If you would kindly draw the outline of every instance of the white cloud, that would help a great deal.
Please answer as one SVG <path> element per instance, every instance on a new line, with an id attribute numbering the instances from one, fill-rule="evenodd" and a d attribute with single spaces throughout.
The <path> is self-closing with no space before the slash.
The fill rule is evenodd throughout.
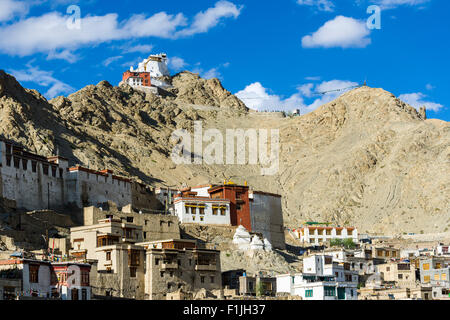
<path id="1" fill-rule="evenodd" d="M 194 18 L 192 25 L 190 27 L 180 31 L 176 34 L 179 36 L 187 36 L 199 33 L 207 32 L 210 28 L 214 27 L 219 23 L 222 18 L 229 18 L 231 17 L 235 19 L 239 16 L 243 6 L 238 7 L 234 4 L 230 2 L 226 1 L 218 1 L 213 8 L 210 8 L 203 12 L 199 12 Z"/>
<path id="2" fill-rule="evenodd" d="M 426 101 L 423 99 L 427 97 L 426 96 L 425 94 L 418 92 L 419 93 L 415 93 L 403 94 L 399 96 L 399 99 L 403 101 L 417 109 L 421 108 L 420 107 L 424 106 L 428 109 L 426 110 L 431 110 L 436 112 L 443 108 L 444 106 L 440 104 L 432 102 Z"/>
<path id="3" fill-rule="evenodd" d="M 383 9 L 393 9 L 398 7 L 404 5 L 414 6 L 424 4 L 430 1 L 431 0 L 373 0 L 372 2 L 376 3 L 378 5 Z"/>
<path id="4" fill-rule="evenodd" d="M 222 77 L 220 72 L 219 72 L 218 68 L 211 68 L 202 74 L 202 77 L 206 79 L 219 78 L 221 78 Z"/>
<path id="5" fill-rule="evenodd" d="M 196 67 L 191 71 L 194 73 L 198 73 L 202 78 L 207 79 L 217 78 L 221 80 L 223 80 L 222 74 L 221 73 L 219 69 L 226 66 L 224 65 L 226 64 L 222 64 L 216 67 L 211 68 L 207 70 L 204 70 L 201 66 L 200 68 L 200 63 L 196 63 L 195 65 Z"/>
<path id="6" fill-rule="evenodd" d="M 290 111 L 304 106 L 303 98 L 297 93 L 286 99 L 284 99 L 277 95 L 270 94 L 268 89 L 262 86 L 261 82 L 256 82 L 247 86 L 242 90 L 234 94 L 245 103 L 247 107 L 255 110 L 262 111 L 277 111 L 281 110 Z"/>
<path id="7" fill-rule="evenodd" d="M 347 91 L 352 87 L 357 85 L 357 83 L 344 80 L 333 80 L 329 81 L 325 81 L 319 84 L 308 83 L 300 86 L 297 88 L 297 92 L 287 98 L 284 98 L 278 95 L 270 94 L 270 90 L 262 86 L 261 82 L 254 82 L 235 94 L 239 98 L 250 108 L 259 111 L 291 111 L 295 109 L 301 109 L 301 113 L 308 113 L 318 108 L 318 107 L 335 99 Z M 312 102 L 309 104 L 305 103 L 305 99 L 310 99 L 313 98 Z M 314 99 L 317 96 L 321 97 Z M 333 90 L 340 90 L 338 91 L 331 91 Z"/>
<path id="8" fill-rule="evenodd" d="M 430 84 L 426 84 L 426 89 L 429 90 L 429 91 L 434 89 L 435 87 L 434 86 Z"/>
<path id="9" fill-rule="evenodd" d="M 71 52 L 70 50 L 63 50 L 61 51 L 53 51 L 49 52 L 48 57 L 47 55 L 47 60 L 56 60 L 54 59 L 64 60 L 70 63 L 74 63 L 79 60 L 79 57 Z"/>
<path id="10" fill-rule="evenodd" d="M 110 14 L 103 16 L 89 16 L 81 19 L 81 29 L 69 29 L 66 24 L 67 18 L 59 13 L 54 12 L 38 17 L 32 17 L 4 27 L 0 29 L 0 51 L 10 54 L 16 54 L 22 56 L 29 55 L 38 52 L 48 52 L 63 48 L 64 49 L 75 49 L 84 45 L 94 45 L 109 41 L 148 36 L 169 37 L 178 26 L 184 24 L 184 17 L 180 14 L 176 16 L 159 13 L 145 19 L 141 16 L 134 16 L 124 23 L 119 23 L 117 14 Z M 138 20 L 141 24 L 140 28 L 135 24 Z"/>
<path id="11" fill-rule="evenodd" d="M 129 45 L 122 47 L 124 51 L 122 52 L 124 53 L 136 53 L 134 52 L 143 53 L 149 53 L 152 51 L 153 47 L 152 45 Z"/>
<path id="12" fill-rule="evenodd" d="M 186 66 L 189 65 L 184 61 L 185 60 L 179 57 L 175 56 L 170 58 L 169 59 L 169 67 L 177 71 L 182 69 Z"/>
<path id="13" fill-rule="evenodd" d="M 128 68 L 133 67 L 139 63 L 142 62 L 143 58 L 140 56 L 132 60 L 127 61 L 121 64 L 122 67 L 124 67 Z"/>
<path id="14" fill-rule="evenodd" d="M 315 7 L 320 11 L 326 11 L 330 12 L 334 11 L 334 4 L 329 0 L 297 0 L 297 4 L 302 5 L 311 6 Z"/>
<path id="15" fill-rule="evenodd" d="M 98 45 L 105 42 L 151 37 L 172 38 L 206 32 L 220 22 L 221 18 L 232 17 L 236 18 L 239 14 L 241 9 L 226 1 L 218 1 L 214 7 L 197 14 L 191 26 L 187 26 L 187 19 L 182 13 L 174 14 L 168 14 L 164 12 L 160 12 L 148 17 L 142 14 L 132 15 L 129 19 L 120 21 L 116 13 L 107 14 L 102 16 L 88 16 L 81 18 L 81 29 L 67 28 L 69 17 L 57 12 L 51 12 L 41 16 L 31 17 L 0 27 L 0 52 L 12 55 L 25 56 L 37 53 L 57 52 L 57 50 L 75 50 L 83 46 L 92 45 Z M 134 49 L 147 50 L 151 46 L 142 46 Z"/>
<path id="16" fill-rule="evenodd" d="M 12 19 L 16 16 L 21 16 L 27 13 L 28 11 L 28 6 L 25 2 L 21 1 L 9 0 L 1 0 L 0 3 L 0 22 L 3 22 L 8 21 Z"/>
<path id="17" fill-rule="evenodd" d="M 115 62 L 123 58 L 123 56 L 112 56 L 114 57 L 110 57 L 104 60 L 102 63 L 105 67 L 108 67 L 110 64 Z"/>
<path id="18" fill-rule="evenodd" d="M 334 100 L 344 93 L 350 90 L 354 87 L 358 85 L 358 83 L 350 81 L 344 80 L 333 80 L 329 81 L 325 81 L 321 83 L 315 87 L 315 93 L 323 93 L 320 98 L 317 99 L 307 107 L 307 111 L 312 111 L 316 109 L 322 105 Z"/>
<path id="19" fill-rule="evenodd" d="M 53 77 L 53 72 L 42 70 L 41 71 L 38 67 L 34 67 L 28 64 L 26 70 L 11 70 L 10 73 L 19 81 L 36 83 L 40 86 L 45 87 L 49 87 L 48 91 L 44 95 L 48 98 L 53 98 L 60 94 L 73 92 L 75 89 L 69 85 Z"/>
<path id="20" fill-rule="evenodd" d="M 370 44 L 371 40 L 369 37 L 370 31 L 366 26 L 366 22 L 343 16 L 338 16 L 332 20 L 328 21 L 315 32 L 302 38 L 302 47 L 307 48 L 322 47 L 326 48 L 335 47 L 347 48 L 352 47 L 359 48 L 363 48 Z"/>

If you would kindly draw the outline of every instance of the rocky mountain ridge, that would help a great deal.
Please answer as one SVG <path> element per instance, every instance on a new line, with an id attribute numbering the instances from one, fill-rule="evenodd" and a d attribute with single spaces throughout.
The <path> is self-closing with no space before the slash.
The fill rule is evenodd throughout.
<path id="1" fill-rule="evenodd" d="M 432 119 L 425 120 L 423 115 L 385 90 L 365 87 L 355 89 L 310 113 L 299 117 L 281 117 L 275 114 L 250 112 L 241 101 L 222 87 L 217 79 L 205 80 L 189 72 L 181 72 L 170 79 L 173 86 L 164 97 L 135 90 L 127 85 L 115 87 L 105 81 L 84 88 L 66 97 L 59 97 L 48 101 L 35 90 L 24 89 L 12 76 L 0 71 L 0 134 L 17 141 L 36 153 L 49 155 L 57 151 L 74 163 L 79 163 L 95 169 L 109 168 L 121 174 L 138 178 L 147 183 L 173 186 L 219 183 L 228 178 L 238 183 L 246 181 L 256 189 L 282 194 L 285 223 L 290 227 L 295 227 L 305 220 L 325 220 L 336 223 L 357 225 L 361 231 L 396 233 L 405 232 L 446 232 L 450 226 L 450 127 L 448 122 Z M 280 135 L 279 172 L 272 176 L 262 176 L 258 165 L 175 165 L 169 156 L 175 143 L 169 138 L 174 130 L 182 128 L 192 131 L 193 121 L 202 120 L 204 129 L 215 128 L 222 132 L 230 128 L 256 128 L 279 129 Z"/>

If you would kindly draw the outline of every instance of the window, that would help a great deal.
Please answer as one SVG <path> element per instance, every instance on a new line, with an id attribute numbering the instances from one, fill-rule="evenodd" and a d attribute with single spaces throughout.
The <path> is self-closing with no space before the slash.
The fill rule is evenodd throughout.
<path id="1" fill-rule="evenodd" d="M 447 279 L 447 274 L 445 273 L 444 272 L 441 276 L 441 280 L 446 281 Z"/>
<path id="2" fill-rule="evenodd" d="M 325 296 L 335 296 L 335 287 L 327 286 L 324 287 L 324 292 Z"/>
<path id="3" fill-rule="evenodd" d="M 440 278 L 439 274 L 435 274 L 434 276 L 434 280 L 439 281 L 440 279 Z"/>
<path id="4" fill-rule="evenodd" d="M 398 279 L 403 279 L 403 274 L 398 274 Z"/>
<path id="5" fill-rule="evenodd" d="M 135 278 L 136 276 L 136 272 L 137 268 L 135 267 L 130 267 L 130 276 L 131 278 Z"/>
<path id="6" fill-rule="evenodd" d="M 429 276 L 424 276 L 424 283 L 429 283 L 430 281 L 430 276 L 428 275 Z"/>
<path id="7" fill-rule="evenodd" d="M 111 261 L 111 251 L 107 251 L 106 254 L 106 259 L 107 261 Z"/>
<path id="8" fill-rule="evenodd" d="M 83 288 L 85 289 L 82 289 L 82 295 L 81 300 L 87 300 L 87 289 Z"/>
<path id="9" fill-rule="evenodd" d="M 48 175 L 49 173 L 49 166 L 45 164 L 43 164 L 43 173 L 44 175 Z"/>
<path id="10" fill-rule="evenodd" d="M 127 217 L 126 220 L 128 223 L 133 223 L 134 219 L 133 217 Z"/>
<path id="11" fill-rule="evenodd" d="M 39 269 L 39 265 L 29 265 L 29 282 L 32 283 L 37 283 L 39 282 L 38 273 Z"/>
<path id="12" fill-rule="evenodd" d="M 28 161 L 26 159 L 22 159 L 22 164 L 23 170 L 27 171 L 25 170 L 27 170 L 27 165 Z"/>
<path id="13" fill-rule="evenodd" d="M 82 285 L 89 285 L 89 272 L 82 272 L 81 275 L 81 279 Z"/>
<path id="14" fill-rule="evenodd" d="M 199 209 L 199 213 L 200 215 L 204 215 L 205 213 L 205 208 L 204 207 L 200 207 Z"/>
<path id="15" fill-rule="evenodd" d="M 200 277 L 201 283 L 204 283 L 205 281 L 205 277 L 203 276 Z"/>
<path id="16" fill-rule="evenodd" d="M 213 207 L 212 210 L 212 214 L 214 215 L 218 215 L 218 208 L 217 207 Z"/>
<path id="17" fill-rule="evenodd" d="M 200 221 L 204 221 L 204 217 L 202 216 L 200 216 Z"/>
<path id="18" fill-rule="evenodd" d="M 143 233 L 144 239 L 147 239 L 147 232 L 145 232 Z"/>
<path id="19" fill-rule="evenodd" d="M 215 277 L 213 276 L 210 277 L 211 283 L 214 283 L 215 281 Z"/>
<path id="20" fill-rule="evenodd" d="M 423 266 L 423 270 L 429 270 L 430 268 L 430 264 L 428 263 L 424 263 Z"/>
<path id="21" fill-rule="evenodd" d="M 18 169 L 20 165 L 20 158 L 16 157 L 12 158 L 14 159 L 14 167 Z"/>
<path id="22" fill-rule="evenodd" d="M 156 258 L 155 261 L 155 265 L 159 265 L 160 259 Z"/>
<path id="23" fill-rule="evenodd" d="M 305 297 L 313 297 L 313 290 L 311 289 L 309 290 L 305 290 Z"/>

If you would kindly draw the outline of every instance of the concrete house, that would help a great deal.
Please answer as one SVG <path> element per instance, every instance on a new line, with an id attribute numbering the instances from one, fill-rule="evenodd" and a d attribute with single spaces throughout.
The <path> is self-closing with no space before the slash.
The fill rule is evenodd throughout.
<path id="1" fill-rule="evenodd" d="M 303 259 L 303 273 L 294 275 L 288 274 L 277 276 L 277 293 L 287 293 L 293 296 L 299 296 L 306 300 L 358 300 L 357 288 L 358 282 L 358 272 L 350 270 L 348 263 L 340 263 L 333 261 L 333 257 L 328 255 L 314 255 Z"/>
<path id="2" fill-rule="evenodd" d="M 54 263 L 54 262 L 30 259 L 18 258 L 12 259 L 0 260 L 0 284 L 2 292 L 0 296 L 0 300 L 25 299 L 47 299 L 78 300 L 91 300 L 91 291 L 89 274 L 90 270 L 90 265 L 81 263 L 71 262 Z"/>

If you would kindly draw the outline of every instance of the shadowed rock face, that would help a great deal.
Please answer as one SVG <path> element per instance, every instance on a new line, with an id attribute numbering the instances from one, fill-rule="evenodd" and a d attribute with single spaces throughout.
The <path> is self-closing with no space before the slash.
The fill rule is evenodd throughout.
<path id="1" fill-rule="evenodd" d="M 240 184 L 246 180 L 255 189 L 282 194 L 285 224 L 294 227 L 306 220 L 327 220 L 335 223 L 356 225 L 361 231 L 377 231 L 390 233 L 409 232 L 436 232 L 450 230 L 450 130 L 448 122 L 432 119 L 427 120 L 413 108 L 382 89 L 363 87 L 347 92 L 339 98 L 302 117 L 286 118 L 249 112 L 242 102 L 223 88 L 218 79 L 206 80 L 186 71 L 172 77 L 172 96 L 162 97 L 134 90 L 128 86 L 114 87 L 105 81 L 84 88 L 66 97 L 60 97 L 48 101 L 35 91 L 22 88 L 12 77 L 0 71 L 0 133 L 23 144 L 32 151 L 48 156 L 58 147 L 60 154 L 69 158 L 72 163 L 79 163 L 98 169 L 107 167 L 121 174 L 136 177 L 147 183 L 164 183 L 168 185 L 219 183 L 228 177 Z M 203 129 L 216 128 L 224 134 L 227 128 L 279 129 L 280 137 L 279 172 L 272 176 L 261 176 L 260 167 L 253 165 L 175 165 L 169 157 L 175 142 L 169 138 L 174 130 L 184 128 L 192 131 L 193 121 L 203 120 Z"/>

